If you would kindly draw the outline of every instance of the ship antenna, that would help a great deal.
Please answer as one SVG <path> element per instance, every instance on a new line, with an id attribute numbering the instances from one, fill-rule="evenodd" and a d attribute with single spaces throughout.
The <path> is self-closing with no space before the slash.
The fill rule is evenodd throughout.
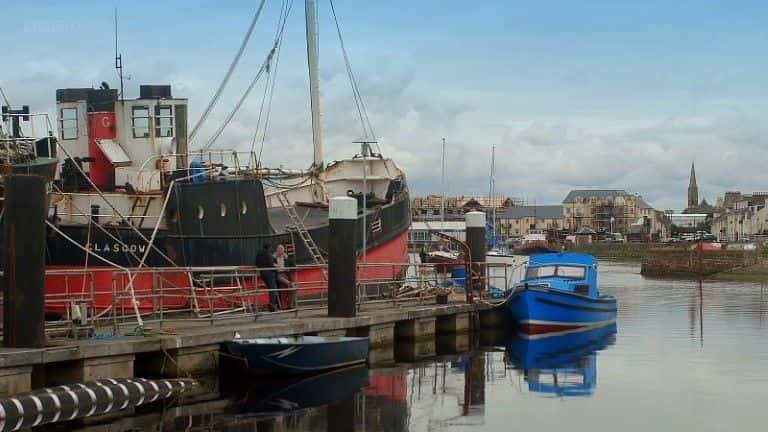
<path id="1" fill-rule="evenodd" d="M 120 82 L 120 100 L 124 105 L 124 80 L 123 73 L 122 56 L 119 52 L 118 45 L 118 11 L 115 7 L 114 14 L 115 43 L 115 68 L 117 71 Z"/>

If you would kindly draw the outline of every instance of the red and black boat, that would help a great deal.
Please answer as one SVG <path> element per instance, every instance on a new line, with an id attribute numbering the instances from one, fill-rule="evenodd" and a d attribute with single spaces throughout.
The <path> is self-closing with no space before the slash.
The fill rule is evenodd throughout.
<path id="1" fill-rule="evenodd" d="M 51 196 L 53 225 L 47 243 L 48 268 L 76 270 L 47 276 L 48 311 L 63 312 L 69 302 L 96 292 L 95 311 L 103 310 L 113 303 L 113 293 L 125 290 L 132 276 L 140 311 L 156 307 L 158 299 L 149 293 L 165 292 L 164 307 L 189 307 L 191 277 L 187 268 L 212 268 L 206 274 L 231 275 L 241 267 L 254 266 L 257 254 L 265 244 L 284 244 L 300 269 L 294 272 L 294 281 L 305 288 L 299 295 L 316 295 L 326 287 L 315 253 L 325 254 L 328 237 L 328 199 L 341 195 L 359 198 L 358 230 L 366 229 L 365 245 L 362 234 L 358 236 L 357 252 L 366 251 L 361 278 L 393 278 L 407 264 L 407 229 L 410 224 L 409 199 L 405 176 L 393 161 L 375 153 L 338 161 L 314 172 L 282 174 L 299 179 L 302 184 L 286 189 L 264 186 L 282 173 L 250 166 L 232 166 L 236 158 L 248 159 L 238 152 L 211 151 L 194 154 L 186 151 L 186 100 L 172 97 L 169 86 L 141 86 L 141 98 L 120 101 L 112 89 L 65 89 L 57 91 L 57 104 L 60 118 L 75 118 L 73 135 L 61 129 L 61 175 Z M 159 289 L 157 272 L 136 272 L 136 267 L 163 268 L 164 289 Z M 238 282 L 245 291 L 254 284 L 253 278 L 243 278 Z M 217 302 L 215 309 L 225 308 L 243 299 Z M 375 266 L 379 263 L 400 263 L 404 265 Z M 313 242 L 304 241 L 302 231 L 310 236 Z M 207 310 L 209 305 L 197 304 Z"/>
<path id="2" fill-rule="evenodd" d="M 86 303 L 97 314 L 115 307 L 138 312 L 179 309 L 218 310 L 265 301 L 266 294 L 254 295 L 258 280 L 253 269 L 257 254 L 265 244 L 284 245 L 296 264 L 293 278 L 301 296 L 316 296 L 327 288 L 323 269 L 328 240 L 328 203 L 332 197 L 349 196 L 358 199 L 358 254 L 366 265 L 360 268 L 359 279 L 392 279 L 407 267 L 407 230 L 410 224 L 409 196 L 405 175 L 393 160 L 372 152 L 368 143 L 363 143 L 361 154 L 324 165 L 321 149 L 316 30 L 307 28 L 307 48 L 309 60 L 314 156 L 313 164 L 306 170 L 269 169 L 262 166 L 254 152 L 203 149 L 192 152 L 188 129 L 188 100 L 174 96 L 170 85 L 141 85 L 138 98 L 128 99 L 104 82 L 100 88 L 68 88 L 56 90 L 58 122 L 58 174 L 52 185 L 46 257 L 46 312 L 64 314 L 73 303 Z M 307 23 L 316 22 L 314 1 L 307 0 Z M 274 47 L 264 64 L 275 61 Z"/>

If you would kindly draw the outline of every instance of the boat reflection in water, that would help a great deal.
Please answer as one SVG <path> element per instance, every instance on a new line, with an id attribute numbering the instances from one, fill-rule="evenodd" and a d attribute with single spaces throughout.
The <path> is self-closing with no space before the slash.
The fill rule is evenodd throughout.
<path id="1" fill-rule="evenodd" d="M 254 379 L 227 380 L 228 385 L 221 390 L 236 402 L 236 407 L 238 414 L 248 416 L 272 415 L 277 414 L 282 415 L 353 399 L 355 395 L 368 385 L 368 369 L 364 366 L 356 366 L 309 376 L 284 377 L 276 379 L 261 377 Z"/>
<path id="2" fill-rule="evenodd" d="M 615 343 L 616 325 L 612 324 L 575 332 L 537 335 L 533 337 L 518 333 L 508 343 L 506 349 L 507 361 L 520 371 L 530 392 L 545 393 L 565 397 L 591 395 L 597 383 L 597 352 Z"/>

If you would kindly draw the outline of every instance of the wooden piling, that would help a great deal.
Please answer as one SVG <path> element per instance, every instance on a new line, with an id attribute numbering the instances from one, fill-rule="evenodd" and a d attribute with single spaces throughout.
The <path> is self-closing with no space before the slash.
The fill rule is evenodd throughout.
<path id="1" fill-rule="evenodd" d="M 3 313 L 3 343 L 4 347 L 29 348 L 41 348 L 45 346 L 44 318 L 44 275 L 46 230 L 45 226 L 46 210 L 46 187 L 44 178 L 36 175 L 12 175 L 5 178 L 5 204 L 3 220 L 3 254 L 4 274 L 2 280 L 2 286 L 4 298 Z"/>

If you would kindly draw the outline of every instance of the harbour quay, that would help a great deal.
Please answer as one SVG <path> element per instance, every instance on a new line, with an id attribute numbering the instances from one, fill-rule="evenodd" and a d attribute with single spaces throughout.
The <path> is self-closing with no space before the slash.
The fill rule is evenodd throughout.
<path id="1" fill-rule="evenodd" d="M 489 281 L 480 267 L 461 279 L 450 279 L 450 283 L 461 284 L 449 290 L 440 286 L 445 282 L 432 264 L 411 263 L 398 265 L 404 268 L 399 279 L 357 278 L 364 272 L 355 253 L 356 203 L 353 198 L 341 197 L 330 200 L 328 261 L 318 271 L 327 287 L 324 296 L 307 298 L 304 293 L 318 288 L 297 281 L 293 288 L 279 290 L 274 294 L 291 294 L 295 299 L 283 303 L 281 310 L 266 311 L 258 302 L 266 298 L 269 289 L 242 290 L 230 298 L 212 290 L 192 298 L 198 309 L 173 313 L 162 308 L 166 293 L 159 289 L 151 300 L 159 306 L 152 313 L 140 313 L 137 305 L 144 299 L 129 289 L 114 290 L 112 308 L 95 315 L 90 307 L 73 307 L 64 320 L 43 321 L 44 307 L 52 300 L 42 293 L 42 262 L 26 258 L 32 253 L 26 243 L 14 243 L 18 253 L 6 259 L 4 278 L 4 309 L 3 336 L 5 347 L 0 350 L 0 395 L 9 395 L 40 388 L 119 378 L 188 378 L 214 375 L 228 358 L 220 345 L 226 341 L 296 336 L 367 337 L 369 350 L 367 361 L 369 365 L 391 364 L 398 360 L 414 361 L 434 356 L 440 349 L 462 351 L 468 343 L 468 334 L 481 328 L 504 326 L 503 312 L 484 299 Z M 43 221 L 26 218 L 23 225 L 18 219 L 31 212 L 10 194 L 6 221 L 23 237 L 28 229 L 38 231 Z M 466 220 L 476 219 L 467 235 L 470 255 L 485 256 L 485 214 L 469 213 Z M 20 190 L 42 184 L 30 175 L 10 185 Z M 226 299 L 240 306 L 221 311 L 218 304 Z M 38 187 L 38 200 L 26 200 L 40 207 L 43 188 Z M 189 270 L 198 275 L 205 269 Z M 469 266 L 480 266 L 479 261 L 473 261 Z"/>
<path id="2" fill-rule="evenodd" d="M 77 383 L 102 378 L 128 378 L 140 376 L 184 377 L 207 375 L 217 372 L 220 363 L 219 344 L 239 334 L 243 338 L 273 337 L 294 335 L 367 336 L 370 342 L 369 363 L 378 365 L 394 363 L 396 349 L 411 353 L 408 358 L 427 357 L 434 355 L 438 341 L 445 341 L 447 336 L 464 335 L 483 326 L 497 326 L 501 323 L 491 305 L 483 303 L 438 305 L 431 302 L 412 301 L 389 304 L 362 305 L 357 316 L 346 318 L 328 317 L 324 310 L 316 309 L 266 315 L 255 320 L 251 317 L 241 318 L 217 319 L 214 326 L 182 320 L 167 320 L 165 329 L 150 335 L 125 336 L 101 339 L 55 341 L 43 348 L 3 348 L 0 352 L 0 395 L 7 395 L 47 386 Z"/>

